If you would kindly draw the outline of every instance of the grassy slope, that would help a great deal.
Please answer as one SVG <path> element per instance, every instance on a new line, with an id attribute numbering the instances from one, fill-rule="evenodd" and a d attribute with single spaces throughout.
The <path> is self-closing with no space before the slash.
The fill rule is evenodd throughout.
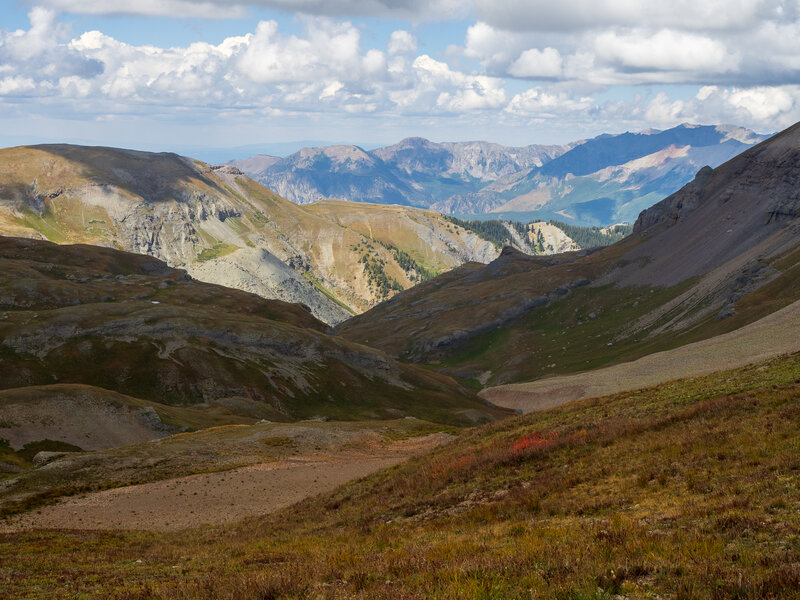
<path id="1" fill-rule="evenodd" d="M 408 414 L 461 425 L 508 414 L 485 403 L 447 377 L 411 366 L 394 363 L 379 352 L 319 332 L 325 327 L 299 306 L 261 298 L 235 290 L 189 280 L 155 259 L 92 246 L 57 246 L 44 242 L 0 238 L 0 387 L 8 388 L 59 383 L 88 384 L 163 404 L 179 405 L 220 402 L 223 398 L 240 397 L 263 409 L 261 414 L 246 412 L 245 416 L 283 420 L 324 416 L 338 420 L 391 418 Z"/>
<path id="2" fill-rule="evenodd" d="M 166 237 L 191 208 L 190 222 L 177 228 L 187 234 L 179 237 L 187 247 L 166 249 L 173 264 L 205 263 L 227 256 L 241 248 L 264 247 L 284 261 L 305 254 L 312 276 L 325 293 L 354 312 L 361 312 L 384 298 L 368 281 L 353 246 L 374 239 L 398 246 L 435 273 L 451 269 L 461 262 L 460 250 L 470 247 L 471 236 L 464 229 L 450 225 L 436 213 L 404 207 L 369 205 L 352 208 L 346 203 L 327 201 L 311 206 L 297 206 L 247 177 L 228 174 L 174 155 L 63 145 L 0 149 L 0 199 L 6 204 L 0 212 L 0 234 L 44 238 L 57 243 L 82 243 L 110 245 L 130 250 L 118 212 L 136 211 L 135 219 L 162 219 Z M 385 272 L 405 289 L 415 283 L 387 249 L 378 245 L 374 253 L 386 262 Z M 217 221 L 200 216 L 199 196 L 236 215 Z M 433 244 L 420 238 L 420 232 L 435 231 Z M 163 207 L 173 204 L 173 213 L 163 217 Z"/>
<path id="3" fill-rule="evenodd" d="M 526 412 L 554 406 L 570 400 L 606 395 L 622 391 L 652 386 L 679 378 L 694 377 L 718 371 L 731 369 L 783 354 L 800 351 L 800 337 L 796 334 L 800 323 L 800 300 L 750 324 L 731 332 L 669 350 L 646 355 L 634 361 L 620 363 L 610 367 L 555 377 L 547 377 L 531 382 L 488 388 L 481 392 L 481 396 L 496 404 L 522 410 Z"/>
<path id="4" fill-rule="evenodd" d="M 668 326 L 677 317 L 690 320 L 710 302 L 714 291 L 704 291 L 699 277 L 670 287 L 596 285 L 577 287 L 561 297 L 552 295 L 553 290 L 582 278 L 597 280 L 614 268 L 625 254 L 641 242 L 636 235 L 587 256 L 542 258 L 510 255 L 481 270 L 457 270 L 419 286 L 339 326 L 338 331 L 348 339 L 359 340 L 406 359 L 429 363 L 438 370 L 465 379 L 475 379 L 489 370 L 488 385 L 534 380 L 545 376 L 581 372 L 626 361 L 726 333 L 751 323 L 800 299 L 800 250 L 796 246 L 763 262 L 774 272 L 774 279 L 735 301 L 735 315 L 719 320 L 716 309 L 679 330 Z M 549 304 L 535 308 L 508 322 L 458 342 L 435 348 L 435 343 L 457 331 L 495 320 L 526 298 L 549 294 Z M 630 326 L 651 314 L 659 317 L 636 329 Z M 661 309 L 684 294 L 686 298 L 670 311 Z M 697 293 L 687 294 L 696 285 Z"/>
<path id="5" fill-rule="evenodd" d="M 273 598 L 594 598 L 800 598 L 800 403 L 800 354 L 741 369 L 569 405 L 483 427 L 434 452 L 268 518 L 248 522 L 239 527 L 172 534 L 40 532 L 0 536 L 1 577 L 9 596 L 51 598 L 55 589 L 64 597 Z"/>

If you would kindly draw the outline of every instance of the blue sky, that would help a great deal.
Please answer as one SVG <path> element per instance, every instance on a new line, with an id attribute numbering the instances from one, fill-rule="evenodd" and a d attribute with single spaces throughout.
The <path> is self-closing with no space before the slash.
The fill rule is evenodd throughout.
<path id="1" fill-rule="evenodd" d="M 294 143 L 342 142 L 376 146 L 417 134 L 440 142 L 483 139 L 508 145 L 559 144 L 607 132 L 669 127 L 682 122 L 735 124 L 763 132 L 776 131 L 800 120 L 800 2 L 796 0 L 717 0 L 697 1 L 561 0 L 279 0 L 6 0 L 0 7 L 0 145 L 60 141 L 203 154 L 240 155 L 258 151 L 288 152 Z"/>

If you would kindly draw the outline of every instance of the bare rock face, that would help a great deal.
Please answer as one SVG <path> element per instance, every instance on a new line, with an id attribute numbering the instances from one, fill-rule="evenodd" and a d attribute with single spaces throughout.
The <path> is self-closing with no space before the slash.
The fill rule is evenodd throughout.
<path id="1" fill-rule="evenodd" d="M 470 261 L 490 262 L 497 254 L 491 244 L 433 214 L 410 208 L 363 206 L 329 203 L 301 208 L 252 181 L 233 165 L 212 166 L 173 154 L 157 154 L 116 149 L 58 145 L 0 150 L 0 234 L 109 246 L 154 256 L 200 280 L 235 287 L 265 297 L 301 304 L 326 323 L 335 324 L 418 282 L 417 273 L 402 256 L 413 256 L 431 275 Z M 347 171 L 381 163 L 358 148 L 341 146 L 298 153 L 301 164 L 323 163 Z M 387 283 L 381 288 L 375 274 L 366 271 L 365 255 L 381 263 Z M 376 194 L 383 184 L 374 179 Z"/>
<path id="2" fill-rule="evenodd" d="M 697 174 L 694 180 L 688 184 L 677 193 L 670 196 L 663 201 L 643 211 L 637 219 L 634 225 L 634 232 L 640 232 L 661 223 L 673 225 L 697 208 L 701 202 L 704 186 L 713 173 L 713 169 L 705 165 Z"/>
<path id="3" fill-rule="evenodd" d="M 406 138 L 397 144 L 367 152 L 355 146 L 332 146 L 321 148 L 305 148 L 266 167 L 258 163 L 236 162 L 250 175 L 292 201 L 305 204 L 327 198 L 338 198 L 352 201 L 429 207 L 455 194 L 471 192 L 485 183 L 539 166 L 567 150 L 570 146 L 543 146 L 507 147 L 486 142 L 435 143 L 423 138 Z M 441 190 L 430 182 L 447 183 Z"/>

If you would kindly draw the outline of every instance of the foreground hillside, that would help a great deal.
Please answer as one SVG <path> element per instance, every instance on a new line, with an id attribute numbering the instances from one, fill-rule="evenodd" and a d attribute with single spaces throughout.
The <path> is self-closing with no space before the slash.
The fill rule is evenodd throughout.
<path id="1" fill-rule="evenodd" d="M 351 210 L 339 203 L 302 207 L 283 199 L 231 167 L 215 167 L 170 153 L 157 154 L 109 148 L 60 145 L 0 149 L 0 234 L 51 240 L 58 243 L 90 243 L 154 256 L 198 279 L 308 306 L 317 318 L 334 324 L 420 281 L 468 261 L 489 262 L 499 253 L 491 243 L 431 212 L 399 207 L 365 207 L 354 223 Z"/>
<path id="2" fill-rule="evenodd" d="M 294 420 L 305 418 L 370 419 L 415 416 L 435 421 L 467 424 L 508 414 L 491 407 L 447 377 L 389 359 L 384 353 L 322 333 L 327 327 L 301 307 L 194 280 L 154 258 L 91 246 L 59 246 L 48 242 L 0 237 L 0 389 L 59 384 L 83 384 L 140 399 L 164 420 L 191 427 L 199 425 L 195 416 L 162 410 L 161 405 L 192 406 L 213 411 L 204 424 L 222 424 L 213 415 L 235 414 L 247 419 Z M 112 394 L 104 400 L 102 391 L 93 393 L 97 402 L 131 403 Z M 90 404 L 85 404 L 85 419 L 100 418 Z M 0 422 L 0 433 L 15 428 L 9 420 Z M 18 401 L 25 402 L 25 394 L 17 394 Z"/>
<path id="3" fill-rule="evenodd" d="M 172 533 L 48 531 L 0 534 L 0 556 L 5 557 L 0 581 L 9 597 L 49 598 L 56 589 L 62 596 L 124 598 L 532 598 L 654 599 L 659 598 L 800 598 L 800 504 L 800 354 L 740 369 L 638 391 L 578 402 L 476 429 L 429 454 L 268 517 L 226 527 Z"/>
<path id="4" fill-rule="evenodd" d="M 581 251 L 548 257 L 532 257 L 507 247 L 498 259 L 486 266 L 466 265 L 405 292 L 340 326 L 338 330 L 347 339 L 368 343 L 398 357 L 429 364 L 449 374 L 473 380 L 473 385 L 496 385 L 594 369 L 707 338 L 739 328 L 800 299 L 800 199 L 800 125 L 794 126 L 714 169 L 703 168 L 689 185 L 640 214 L 631 236 L 611 246 L 593 251 Z"/>

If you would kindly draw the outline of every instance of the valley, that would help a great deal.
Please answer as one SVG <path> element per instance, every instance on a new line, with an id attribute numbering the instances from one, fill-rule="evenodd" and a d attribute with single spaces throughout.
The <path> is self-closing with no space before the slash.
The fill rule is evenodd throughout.
<path id="1" fill-rule="evenodd" d="M 0 578 L 8 595 L 38 598 L 55 589 L 83 597 L 232 598 L 313 596 L 371 598 L 444 596 L 479 597 L 570 596 L 652 598 L 690 593 L 699 598 L 733 595 L 774 598 L 794 597 L 799 583 L 795 542 L 798 530 L 797 397 L 799 358 L 796 354 L 738 369 L 639 391 L 571 403 L 474 430 L 424 456 L 263 517 L 235 524 L 178 531 L 38 530 L 0 534 L 0 555 L 5 556 Z"/>
<path id="2" fill-rule="evenodd" d="M 687 186 L 641 213 L 630 236 L 612 246 L 551 256 L 529 256 L 508 247 L 487 266 L 467 265 L 413 288 L 342 324 L 336 331 L 349 340 L 372 344 L 396 357 L 428 364 L 442 372 L 483 385 L 497 385 L 583 371 L 626 361 L 732 331 L 800 299 L 798 286 L 797 189 L 800 127 L 794 126 L 715 169 L 703 169 Z"/>
<path id="3" fill-rule="evenodd" d="M 371 307 L 402 290 L 468 262 L 487 263 L 496 258 L 506 241 L 531 254 L 550 254 L 578 247 L 560 228 L 544 223 L 531 224 L 530 231 L 520 235 L 510 224 L 494 224 L 507 232 L 508 239 L 496 240 L 429 210 L 379 204 L 358 204 L 328 199 L 300 207 L 258 184 L 232 166 L 213 166 L 173 154 L 137 152 L 123 149 L 54 145 L 0 150 L 0 234 L 49 240 L 58 243 L 85 243 L 151 255 L 201 281 L 228 286 L 268 298 L 305 305 L 317 318 L 332 325 Z"/>
<path id="4" fill-rule="evenodd" d="M 176 0 L 154 1 L 18 0 L 2 3 L 0 29 L 0 600 L 800 600 L 800 49 L 800 1 L 692 2 L 489 0 L 400 1 Z"/>
<path id="5" fill-rule="evenodd" d="M 794 540 L 798 535 L 797 389 L 800 378 L 799 239 L 800 125 L 795 125 L 716 167 L 700 169 L 688 184 L 640 213 L 634 225 L 584 229 L 556 220 L 524 223 L 457 218 L 406 206 L 326 200 L 300 205 L 284 200 L 230 166 L 213 167 L 183 157 L 80 147 L 19 149 L 3 179 L 3 231 L 22 237 L 0 237 L 0 590 L 11 598 L 87 597 L 128 598 L 378 598 L 477 597 L 646 598 L 791 597 L 800 584 Z M 269 253 L 275 268 L 292 271 L 324 304 L 268 299 L 284 287 L 249 289 L 244 274 L 259 280 L 262 264 L 244 258 L 248 250 Z M 29 159 L 36 165 L 35 185 L 15 183 L 32 176 L 19 172 Z M 333 317 L 323 306 L 359 315 Z"/>

